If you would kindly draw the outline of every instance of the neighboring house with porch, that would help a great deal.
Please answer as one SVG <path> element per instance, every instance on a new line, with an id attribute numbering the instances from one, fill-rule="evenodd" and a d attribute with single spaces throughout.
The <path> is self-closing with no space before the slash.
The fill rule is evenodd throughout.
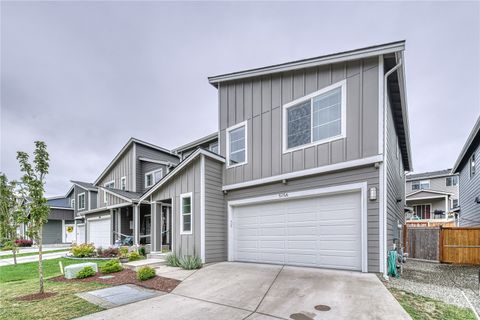
<path id="1" fill-rule="evenodd" d="M 81 243 L 85 243 L 86 240 L 85 235 L 85 229 L 84 212 L 91 210 L 96 209 L 98 204 L 98 189 L 91 183 L 79 181 L 71 180 L 73 191 L 73 197 L 71 200 L 71 205 L 74 209 L 75 231 L 75 242 L 80 244 Z"/>
<path id="2" fill-rule="evenodd" d="M 459 179 L 458 174 L 452 174 L 450 169 L 436 171 L 412 174 L 407 175 L 406 181 L 407 205 L 413 210 L 407 214 L 407 220 L 413 223 L 424 222 L 430 222 L 436 225 L 443 224 L 451 225 L 455 224 L 458 213 L 459 185 Z"/>
<path id="3" fill-rule="evenodd" d="M 219 154 L 200 147 L 187 156 L 167 175 L 136 199 L 134 208 L 151 205 L 152 252 L 163 249 L 163 226 L 169 221 L 174 252 L 178 255 L 198 255 L 204 262 L 239 261 L 321 267 L 369 272 L 386 272 L 387 252 L 401 242 L 405 203 L 405 171 L 412 171 L 406 98 L 405 94 L 404 41 L 211 77 L 209 81 L 219 92 Z M 100 177 L 97 181 L 98 186 L 109 179 Z"/>
<path id="4" fill-rule="evenodd" d="M 459 200 L 460 214 L 459 226 L 480 226 L 480 169 L 477 164 L 480 159 L 480 117 L 479 117 L 473 128 L 454 165 L 452 172 L 458 174 L 460 178 L 460 196 Z"/>
<path id="5" fill-rule="evenodd" d="M 93 188 L 98 189 L 96 206 L 84 211 L 79 211 L 80 219 L 84 219 L 84 226 L 85 242 L 92 243 L 100 247 L 107 247 L 117 242 L 128 244 L 141 244 L 150 245 L 151 237 L 150 203 L 148 199 L 139 201 L 142 194 L 166 175 L 179 163 L 179 157 L 171 151 L 137 139 L 131 138 L 103 171 L 93 184 Z"/>

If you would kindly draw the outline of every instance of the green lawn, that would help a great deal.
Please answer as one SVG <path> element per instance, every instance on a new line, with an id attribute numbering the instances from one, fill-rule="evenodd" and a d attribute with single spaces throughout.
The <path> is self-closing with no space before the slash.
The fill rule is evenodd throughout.
<path id="1" fill-rule="evenodd" d="M 28 302 L 20 301 L 16 301 L 15 297 L 38 292 L 38 263 L 34 262 L 10 266 L 0 267 L 0 319 L 53 319 L 57 320 L 74 318 L 102 310 L 102 308 L 87 302 L 73 294 L 80 292 L 94 290 L 106 286 L 98 283 L 71 283 L 55 282 L 45 281 L 45 291 L 59 293 L 55 296 L 44 300 Z M 44 261 L 45 278 L 61 275 L 58 262 L 62 261 L 64 266 L 79 263 L 81 261 L 62 258 Z M 107 261 L 91 261 L 96 263 L 101 267 Z"/>
<path id="2" fill-rule="evenodd" d="M 54 250 L 48 251 L 44 251 L 43 254 L 55 253 L 62 252 L 67 252 L 69 251 L 68 247 L 66 250 L 65 248 L 63 249 Z M 38 255 L 38 252 L 30 252 L 28 253 L 20 253 L 16 255 L 18 257 L 16 258 L 21 257 Z M 0 259 L 8 259 L 13 258 L 13 254 L 10 254 L 6 255 L 0 256 Z"/>
<path id="3" fill-rule="evenodd" d="M 398 301 L 407 312 L 411 316 L 413 320 L 477 320 L 474 314 L 470 309 L 457 307 L 457 306 L 447 304 L 440 301 L 417 295 L 407 292 L 392 288 L 388 288 Z"/>

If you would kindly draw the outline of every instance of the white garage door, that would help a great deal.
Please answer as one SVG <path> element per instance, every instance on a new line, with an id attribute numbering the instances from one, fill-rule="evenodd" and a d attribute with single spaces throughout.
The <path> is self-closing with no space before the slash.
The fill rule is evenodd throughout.
<path id="1" fill-rule="evenodd" d="M 258 262 L 343 269 L 350 270 L 362 270 L 361 265 L 362 260 L 361 249 L 361 200 L 359 192 L 277 202 L 234 207 L 233 212 L 233 259 L 237 261 Z"/>
<path id="2" fill-rule="evenodd" d="M 88 240 L 89 243 L 93 243 L 97 247 L 110 247 L 110 218 L 106 218 L 108 219 L 89 220 L 88 225 L 87 231 L 89 235 Z"/>
<path id="3" fill-rule="evenodd" d="M 85 225 L 83 224 L 79 225 L 77 225 L 76 242 L 78 244 L 83 244 L 85 241 Z"/>

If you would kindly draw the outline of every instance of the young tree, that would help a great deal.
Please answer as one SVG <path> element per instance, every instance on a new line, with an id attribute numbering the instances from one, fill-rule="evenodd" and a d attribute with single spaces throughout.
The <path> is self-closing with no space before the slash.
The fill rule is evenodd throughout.
<path id="1" fill-rule="evenodd" d="M 50 210 L 44 195 L 45 176 L 48 172 L 49 166 L 49 155 L 46 148 L 46 144 L 41 141 L 35 141 L 35 148 L 33 160 L 33 165 L 29 161 L 29 155 L 24 152 L 17 152 L 17 158 L 19 162 L 21 171 L 23 172 L 22 181 L 22 185 L 25 189 L 25 202 L 27 205 L 29 226 L 28 231 L 29 236 L 37 243 L 39 251 L 39 261 L 38 265 L 39 279 L 39 292 L 44 294 L 44 280 L 42 260 L 42 232 L 43 224 L 46 223 Z"/>
<path id="2" fill-rule="evenodd" d="M 26 212 L 23 200 L 16 195 L 17 183 L 14 181 L 9 182 L 5 174 L 0 173 L 0 239 L 11 242 L 14 264 L 17 265 L 16 255 L 18 248 L 15 240 L 18 239 L 17 229 L 25 220 Z"/>

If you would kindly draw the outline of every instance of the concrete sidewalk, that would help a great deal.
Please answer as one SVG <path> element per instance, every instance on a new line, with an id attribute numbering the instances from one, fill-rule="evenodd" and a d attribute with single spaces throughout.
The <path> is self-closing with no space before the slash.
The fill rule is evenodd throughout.
<path id="1" fill-rule="evenodd" d="M 65 245 L 48 246 L 42 248 L 42 252 L 54 251 L 63 249 L 68 250 L 69 250 L 71 245 L 67 244 Z M 31 253 L 38 252 L 38 247 L 25 247 L 23 248 L 19 248 L 19 254 L 24 253 Z M 12 253 L 11 249 L 7 251 L 0 251 L 0 256 L 3 256 L 12 254 Z"/>
<path id="2" fill-rule="evenodd" d="M 59 258 L 65 256 L 65 254 L 69 251 L 67 250 L 63 252 L 49 253 L 45 253 L 41 256 L 43 260 L 47 260 Z M 33 256 L 19 257 L 17 259 L 17 264 L 19 264 L 38 261 L 38 255 L 31 255 Z M 0 259 L 0 267 L 3 266 L 11 265 L 15 264 L 13 258 L 10 258 L 6 259 Z"/>
<path id="3" fill-rule="evenodd" d="M 185 279 L 172 293 L 100 312 L 81 318 L 93 320 L 108 319 L 168 319 L 172 320 L 191 319 L 219 320 L 224 319 L 272 320 L 277 319 L 311 320 L 316 319 L 411 319 L 400 305 L 375 275 L 355 272 L 271 265 L 225 262 L 204 267 Z"/>

